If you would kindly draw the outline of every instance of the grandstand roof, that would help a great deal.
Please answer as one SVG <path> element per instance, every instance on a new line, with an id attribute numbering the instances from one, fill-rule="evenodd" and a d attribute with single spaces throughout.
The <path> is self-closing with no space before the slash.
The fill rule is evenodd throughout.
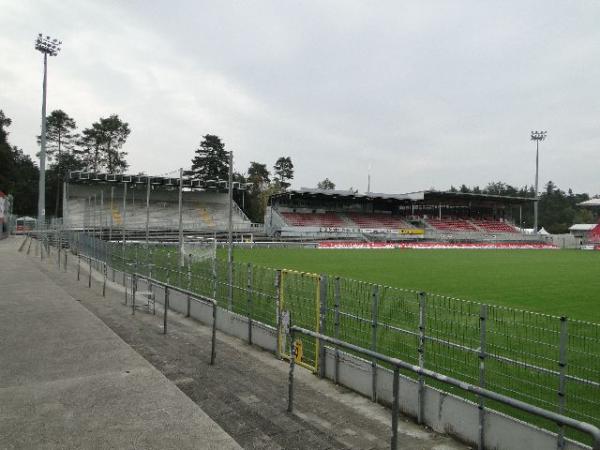
<path id="1" fill-rule="evenodd" d="M 179 187 L 179 177 L 170 177 L 141 174 L 124 174 L 104 173 L 81 171 L 70 171 L 68 179 L 68 183 L 96 184 L 94 183 L 125 183 L 145 185 L 150 177 L 150 183 L 154 186 L 161 186 L 167 188 L 172 188 Z M 196 180 L 184 171 L 184 175 L 182 179 L 184 188 L 204 190 L 227 190 L 227 180 L 214 180 L 202 181 Z M 245 190 L 246 186 L 244 183 L 234 182 L 232 183 L 234 190 Z"/>
<path id="2" fill-rule="evenodd" d="M 594 229 L 599 225 L 597 224 L 575 224 L 570 227 L 569 228 L 570 231 L 590 231 Z"/>
<path id="3" fill-rule="evenodd" d="M 499 195 L 481 194 L 428 190 L 399 194 L 374 193 L 372 192 L 362 194 L 349 190 L 329 190 L 309 188 L 302 188 L 298 190 L 292 190 L 272 195 L 271 198 L 277 199 L 282 198 L 282 199 L 294 197 L 316 198 L 336 198 L 352 200 L 384 200 L 410 203 L 415 202 L 432 202 L 437 203 L 441 202 L 450 203 L 458 202 L 462 203 L 467 202 L 480 202 L 511 204 L 521 204 L 533 202 L 533 198 L 501 196 Z"/>

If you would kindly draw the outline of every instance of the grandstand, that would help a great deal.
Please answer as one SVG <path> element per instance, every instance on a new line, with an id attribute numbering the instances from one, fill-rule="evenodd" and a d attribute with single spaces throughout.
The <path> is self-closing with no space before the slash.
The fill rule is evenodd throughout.
<path id="1" fill-rule="evenodd" d="M 367 241 L 385 241 L 408 240 L 476 242 L 485 241 L 527 242 L 540 240 L 539 236 L 523 234 L 517 224 L 521 222 L 523 207 L 531 207 L 533 199 L 527 198 L 428 190 L 403 194 L 390 194 L 376 193 L 360 194 L 350 191 L 310 189 L 304 188 L 271 196 L 265 218 L 265 229 L 268 234 L 285 238 L 344 239 Z"/>
<path id="2" fill-rule="evenodd" d="M 179 178 L 150 177 L 150 198 L 148 212 L 146 208 L 146 198 L 148 186 L 148 176 L 101 174 L 85 172 L 71 172 L 66 184 L 63 205 L 63 217 L 64 225 L 73 229 L 105 229 L 112 228 L 133 231 L 145 230 L 147 221 L 150 229 L 166 231 L 179 229 Z M 186 232 L 219 232 L 227 229 L 229 208 L 226 184 L 201 185 L 195 181 L 188 178 L 183 180 L 182 203 L 182 217 L 183 227 Z M 234 201 L 232 205 L 233 211 L 233 227 L 239 231 L 250 229 L 252 225 L 247 217 Z M 234 189 L 241 189 L 238 183 L 234 183 Z"/>

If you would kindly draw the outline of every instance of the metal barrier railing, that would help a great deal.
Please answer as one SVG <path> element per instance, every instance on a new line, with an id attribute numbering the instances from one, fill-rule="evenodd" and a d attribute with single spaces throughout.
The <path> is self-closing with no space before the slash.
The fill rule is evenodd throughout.
<path id="1" fill-rule="evenodd" d="M 150 285 L 154 285 L 162 287 L 165 291 L 165 302 L 163 306 L 163 322 L 164 320 L 163 331 L 165 335 L 167 331 L 167 312 L 169 308 L 169 292 L 172 291 L 180 293 L 187 296 L 187 316 L 189 316 L 190 306 L 191 301 L 195 301 L 199 303 L 210 304 L 212 308 L 211 339 L 211 350 L 210 365 L 214 365 L 216 354 L 216 348 L 215 350 L 216 338 L 217 310 L 217 302 L 213 299 L 199 295 L 191 291 L 175 286 L 168 284 L 136 272 L 133 276 L 132 289 L 133 287 L 132 304 L 132 311 L 135 311 L 135 294 L 137 287 L 137 281 L 140 279 L 144 280 Z"/>
<path id="2" fill-rule="evenodd" d="M 138 280 L 143 280 L 147 282 L 149 286 L 157 286 L 163 288 L 165 293 L 163 308 L 163 334 L 167 334 L 168 321 L 169 299 L 170 291 L 178 292 L 186 296 L 188 304 L 187 308 L 188 314 L 185 316 L 189 317 L 190 305 L 192 301 L 211 305 L 212 311 L 211 334 L 211 346 L 210 365 L 214 365 L 216 357 L 216 335 L 217 313 L 217 302 L 209 297 L 203 296 L 188 290 L 172 285 L 142 274 L 136 273 L 131 274 L 131 299 L 132 315 L 134 315 L 136 306 L 135 302 Z M 103 281 L 102 295 L 105 296 L 106 291 L 107 273 L 107 266 L 106 262 L 80 253 L 78 254 L 77 277 L 80 281 L 81 259 L 87 260 L 89 265 L 88 270 L 88 288 L 91 288 L 92 274 L 92 263 L 95 263 L 102 267 Z M 129 303 L 128 302 L 126 276 L 124 271 L 123 284 L 125 291 L 125 304 Z M 66 269 L 66 259 L 65 261 L 65 271 Z"/>
<path id="3" fill-rule="evenodd" d="M 353 351 L 389 364 L 393 366 L 393 393 L 391 450 L 398 449 L 398 433 L 399 397 L 399 370 L 404 369 L 477 395 L 506 405 L 557 423 L 561 425 L 568 426 L 591 436 L 593 443 L 592 450 L 600 450 L 600 429 L 594 425 L 565 416 L 486 389 L 406 362 L 398 359 L 387 356 L 372 350 L 363 348 L 329 336 L 289 324 L 288 330 L 290 347 L 289 381 L 288 390 L 288 412 L 293 412 L 293 394 L 294 368 L 296 364 L 294 338 L 295 333 L 303 334 L 314 338 L 337 347 Z"/>

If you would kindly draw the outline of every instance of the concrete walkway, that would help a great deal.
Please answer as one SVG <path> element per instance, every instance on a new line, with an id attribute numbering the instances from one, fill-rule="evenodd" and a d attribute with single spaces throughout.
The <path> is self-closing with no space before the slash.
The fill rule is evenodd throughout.
<path id="1" fill-rule="evenodd" d="M 43 273 L 38 259 L 16 252 L 21 239 L 10 238 L 0 242 L 0 449 L 236 449 L 241 447 L 195 403 L 64 289 L 60 283 Z"/>

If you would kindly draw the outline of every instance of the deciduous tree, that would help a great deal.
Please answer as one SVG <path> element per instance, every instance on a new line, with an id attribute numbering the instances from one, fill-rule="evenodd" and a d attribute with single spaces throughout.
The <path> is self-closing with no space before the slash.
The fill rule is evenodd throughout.
<path id="1" fill-rule="evenodd" d="M 11 119 L 5 116 L 4 112 L 0 109 L 0 189 L 7 194 L 13 195 L 14 199 L 14 205 L 13 212 L 18 215 L 36 215 L 37 207 L 37 197 L 39 173 L 38 169 L 29 156 L 24 154 L 23 151 L 15 146 L 11 146 L 8 140 L 8 128 L 11 124 Z"/>
<path id="2" fill-rule="evenodd" d="M 327 178 L 317 184 L 318 189 L 329 190 L 335 190 L 335 183 L 334 183 L 330 180 Z"/>

